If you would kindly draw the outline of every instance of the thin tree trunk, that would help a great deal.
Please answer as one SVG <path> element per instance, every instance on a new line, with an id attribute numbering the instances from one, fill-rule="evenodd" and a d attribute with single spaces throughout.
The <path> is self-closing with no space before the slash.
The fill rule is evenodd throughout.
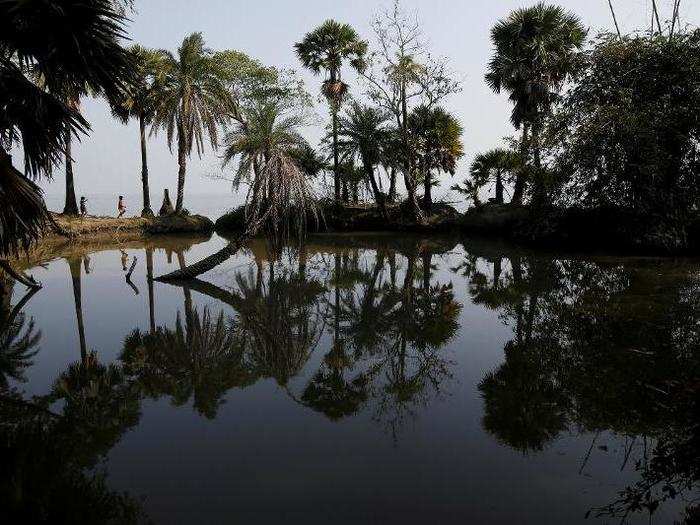
<path id="1" fill-rule="evenodd" d="M 372 166 L 365 164 L 365 171 L 375 197 L 376 203 L 385 219 L 388 219 L 388 214 L 384 200 L 384 197 L 378 187 L 374 174 L 374 170 Z"/>
<path id="2" fill-rule="evenodd" d="M 72 139 L 70 130 L 66 130 L 65 164 L 66 182 L 66 187 L 65 204 L 63 212 L 64 215 L 72 215 L 76 216 L 79 214 L 74 185 L 73 161 L 72 156 Z"/>
<path id="3" fill-rule="evenodd" d="M 619 37 L 621 38 L 621 33 L 617 18 L 612 4 L 612 0 L 608 0 L 609 6 L 613 19 L 618 36 Z"/>
<path id="4" fill-rule="evenodd" d="M 175 211 L 176 213 L 180 213 L 183 209 L 184 197 L 184 191 L 186 172 L 187 155 L 185 141 L 182 130 L 178 131 L 178 161 L 179 167 L 178 176 L 177 195 Z"/>
<path id="5" fill-rule="evenodd" d="M 396 169 L 392 167 L 390 170 L 390 176 L 389 174 L 390 184 L 388 198 L 389 202 L 394 203 L 396 199 Z"/>
<path id="6" fill-rule="evenodd" d="M 151 208 L 148 174 L 147 152 L 146 131 L 146 126 L 145 117 L 142 112 L 139 119 L 142 165 L 142 174 L 141 174 L 143 194 L 143 205 L 142 216 L 147 217 L 152 217 L 154 214 Z"/>
<path id="7" fill-rule="evenodd" d="M 416 186 L 413 174 L 412 152 L 410 146 L 408 126 L 408 113 L 406 96 L 406 89 L 405 82 L 402 82 L 401 89 L 401 124 L 400 128 L 402 132 L 404 145 L 405 164 L 404 173 L 404 181 L 408 196 L 409 210 L 418 221 L 423 221 L 423 216 L 417 199 L 416 190 Z"/>
<path id="8" fill-rule="evenodd" d="M 529 129 L 528 125 L 524 124 L 523 127 L 520 155 L 521 153 L 521 166 L 516 176 L 516 180 L 514 188 L 514 191 L 511 203 L 517 205 L 522 205 L 524 194 L 526 186 L 526 175 L 524 171 L 526 169 L 528 152 L 529 147 L 528 144 L 528 135 Z"/>
<path id="9" fill-rule="evenodd" d="M 432 212 L 432 207 L 433 203 L 432 198 L 432 178 L 431 174 L 429 170 L 425 170 L 424 177 L 424 192 L 423 205 L 424 209 L 429 216 Z"/>
<path id="10" fill-rule="evenodd" d="M 334 190 L 335 202 L 338 206 L 341 201 L 341 189 L 340 182 L 339 163 L 338 140 L 338 121 L 337 108 L 333 107 L 332 110 L 332 123 L 333 145 L 334 178 Z"/>

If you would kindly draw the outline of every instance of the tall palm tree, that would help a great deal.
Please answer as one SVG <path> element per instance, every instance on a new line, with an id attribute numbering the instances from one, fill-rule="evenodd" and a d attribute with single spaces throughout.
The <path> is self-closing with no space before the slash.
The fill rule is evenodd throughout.
<path id="1" fill-rule="evenodd" d="M 413 142 L 413 150 L 418 162 L 418 167 L 424 183 L 424 198 L 423 207 L 429 214 L 432 210 L 432 188 L 433 182 L 432 171 L 437 170 L 452 174 L 456 173 L 456 161 L 464 155 L 464 148 L 461 137 L 463 132 L 463 128 L 457 119 L 442 108 L 422 105 L 416 108 L 409 116 L 408 124 Z"/>
<path id="2" fill-rule="evenodd" d="M 516 174 L 520 164 L 520 160 L 518 154 L 513 151 L 501 148 L 497 148 L 478 154 L 475 158 L 470 168 L 470 173 L 472 181 L 478 189 L 493 181 L 495 185 L 495 202 L 502 205 L 504 201 L 504 179 L 509 178 L 510 175 Z"/>
<path id="3" fill-rule="evenodd" d="M 123 97 L 112 108 L 114 115 L 125 123 L 131 118 L 137 119 L 139 123 L 142 167 L 141 173 L 143 194 L 143 203 L 142 216 L 154 216 L 151 206 L 148 176 L 147 153 L 146 128 L 153 120 L 156 108 L 156 97 L 158 93 L 160 75 L 163 71 L 162 63 L 164 56 L 162 52 L 145 48 L 139 45 L 133 45 L 129 49 L 134 65 L 134 72 L 132 80 L 128 85 Z"/>
<path id="4" fill-rule="evenodd" d="M 389 117 L 380 109 L 353 102 L 347 112 L 339 121 L 338 139 L 334 146 L 340 151 L 345 159 L 349 158 L 358 159 L 362 162 L 366 181 L 371 187 L 376 202 L 386 217 L 387 213 L 384 196 L 380 190 L 375 175 L 375 168 L 382 158 L 383 145 L 386 141 L 387 133 L 386 123 Z"/>
<path id="5" fill-rule="evenodd" d="M 536 170 L 541 168 L 539 136 L 543 116 L 549 109 L 564 83 L 575 70 L 577 62 L 577 52 L 584 44 L 587 32 L 577 16 L 559 7 L 541 2 L 532 7 L 515 10 L 505 19 L 498 22 L 491 32 L 491 39 L 495 49 L 486 74 L 486 82 L 495 93 L 506 91 L 513 105 L 511 121 L 518 129 L 522 127 L 522 155 L 524 160 L 532 153 Z M 521 170 L 516 179 L 513 200 L 515 204 L 521 204 L 526 187 L 525 170 Z M 535 198 L 540 199 L 544 190 L 541 177 L 536 177 Z"/>
<path id="6" fill-rule="evenodd" d="M 349 61 L 350 66 L 357 71 L 363 71 L 366 65 L 365 58 L 368 46 L 367 42 L 360 39 L 356 31 L 349 24 L 342 24 L 333 20 L 328 20 L 305 36 L 303 40 L 295 45 L 297 55 L 304 66 L 316 74 L 326 70 L 328 76 L 323 84 L 322 92 L 328 101 L 332 118 L 333 153 L 334 165 L 334 191 L 336 203 L 341 201 L 341 189 L 339 165 L 338 140 L 338 114 L 343 101 L 348 94 L 349 86 L 342 81 L 341 69 L 345 60 Z"/>
<path id="7" fill-rule="evenodd" d="M 50 219 L 39 188 L 28 177 L 35 178 L 50 174 L 52 168 L 64 160 L 68 128 L 72 134 L 87 132 L 88 124 L 75 110 L 67 106 L 56 93 L 73 93 L 79 96 L 89 91 L 103 94 L 109 98 L 118 95 L 129 75 L 129 56 L 119 43 L 125 36 L 123 15 L 117 12 L 109 0 L 51 0 L 41 1 L 7 0 L 0 3 L 0 90 L 3 94 L 3 103 L 0 108 L 0 216 L 3 226 L 0 232 L 0 252 L 6 253 L 35 240 Z M 25 163 L 25 175 L 14 168 L 6 149 L 8 145 L 22 145 Z M 44 79 L 47 89 L 42 89 L 29 79 L 35 73 Z"/>
<path id="8" fill-rule="evenodd" d="M 179 167 L 176 205 L 175 212 L 180 213 L 183 209 L 187 159 L 195 148 L 200 157 L 203 153 L 206 138 L 214 150 L 218 145 L 218 126 L 226 123 L 234 110 L 234 101 L 227 87 L 229 72 L 224 61 L 220 60 L 216 53 L 206 47 L 201 33 L 194 33 L 185 38 L 176 56 L 167 51 L 162 51 L 162 79 L 158 87 L 156 107 L 153 122 L 153 131 L 162 128 L 166 131 L 169 147 L 177 140 L 178 163 Z"/>

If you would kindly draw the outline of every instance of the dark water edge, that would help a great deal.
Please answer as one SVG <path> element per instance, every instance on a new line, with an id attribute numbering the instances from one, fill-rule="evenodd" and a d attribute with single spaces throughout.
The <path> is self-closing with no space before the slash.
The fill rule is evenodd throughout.
<path id="1" fill-rule="evenodd" d="M 46 256 L 47 264 L 29 270 L 45 287 L 28 299 L 17 284 L 3 298 L 0 359 L 0 516 L 6 522 L 128 523 L 148 519 L 156 523 L 228 523 L 232 522 L 353 523 L 650 523 L 681 523 L 698 498 L 700 348 L 700 266 L 698 259 L 567 255 L 520 249 L 510 244 L 450 237 L 386 234 L 315 235 L 304 248 L 272 253 L 263 241 L 253 241 L 246 251 L 184 288 L 148 280 L 212 253 L 226 241 L 182 237 L 114 246 L 64 247 Z"/>

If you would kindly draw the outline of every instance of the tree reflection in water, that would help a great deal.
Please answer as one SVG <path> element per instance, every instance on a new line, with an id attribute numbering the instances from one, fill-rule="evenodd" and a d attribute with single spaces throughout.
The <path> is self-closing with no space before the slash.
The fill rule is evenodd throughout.
<path id="1" fill-rule="evenodd" d="M 100 364 L 96 353 L 88 350 L 82 316 L 81 258 L 69 259 L 81 358 L 58 376 L 49 395 L 26 399 L 12 388 L 35 359 L 41 335 L 21 311 L 28 297 L 11 306 L 11 288 L 0 304 L 0 464 L 2 479 L 0 504 L 20 520 L 72 518 L 73 522 L 137 522 L 144 518 L 139 505 L 131 496 L 111 493 L 98 466 L 128 428 L 138 425 L 143 398 L 169 398 L 175 406 L 189 405 L 205 418 L 216 419 L 230 391 L 268 379 L 297 403 L 334 421 L 366 414 L 398 440 L 405 425 L 450 390 L 453 365 L 445 348 L 458 333 L 461 309 L 451 283 L 436 277 L 435 268 L 446 266 L 440 256 L 453 246 L 413 239 L 389 248 L 384 239 L 374 245 L 345 239 L 339 244 L 311 244 L 289 258 L 252 245 L 255 265 L 234 272 L 225 287 L 194 280 L 183 286 L 182 306 L 172 326 L 157 326 L 155 311 L 155 287 L 149 278 L 147 331 L 135 330 L 126 337 L 118 363 Z M 478 387 L 484 400 L 483 427 L 501 443 L 525 454 L 537 454 L 566 432 L 577 432 L 586 437 L 611 434 L 626 442 L 622 468 L 637 468 L 637 481 L 619 493 L 618 498 L 591 511 L 593 515 L 626 519 L 631 513 L 655 511 L 664 501 L 692 493 L 700 474 L 700 361 L 699 348 L 700 282 L 695 271 L 683 263 L 640 261 L 626 265 L 608 260 L 556 260 L 476 247 L 454 271 L 467 280 L 472 303 L 494 310 L 512 331 L 501 365 L 483 377 Z M 147 278 L 153 275 L 153 248 L 145 248 Z M 215 299 L 215 305 L 197 306 L 196 293 Z M 184 265 L 183 246 L 174 246 L 177 261 Z"/>
<path id="2" fill-rule="evenodd" d="M 33 319 L 24 327 L 26 318 L 20 310 L 31 296 L 26 296 L 11 308 L 12 285 L 5 281 L 3 285 L 3 300 L 0 306 L 0 339 L 2 343 L 0 365 L 0 432 L 0 505 L 3 517 L 10 523 L 73 523 L 80 524 L 143 523 L 147 520 L 140 503 L 127 494 L 113 492 L 105 482 L 106 475 L 99 466 L 101 460 L 118 441 L 124 432 L 138 423 L 140 416 L 139 398 L 117 363 L 106 366 L 99 363 L 94 352 L 87 353 L 82 343 L 80 349 L 81 359 L 60 375 L 50 393 L 27 399 L 5 379 L 23 381 L 22 369 L 30 366 L 42 334 L 34 330 Z M 58 401 L 62 401 L 62 408 L 57 413 L 50 409 Z M 76 311 L 80 315 L 79 298 L 76 294 Z"/>
<path id="3" fill-rule="evenodd" d="M 497 311 L 505 324 L 512 328 L 513 338 L 504 346 L 505 362 L 483 378 L 479 387 L 485 402 L 483 427 L 501 442 L 527 454 L 540 451 L 567 430 L 597 436 L 606 431 L 624 439 L 626 450 L 623 467 L 635 464 L 640 480 L 622 491 L 614 502 L 591 511 L 596 517 L 613 516 L 625 520 L 632 514 L 642 511 L 653 514 L 663 502 L 693 493 L 700 475 L 700 363 L 698 326 L 700 321 L 700 281 L 695 272 L 680 264 L 661 273 L 655 261 L 640 262 L 628 267 L 615 263 L 513 257 L 507 260 L 508 271 L 501 270 L 502 261 L 484 261 L 492 265 L 494 278 L 489 280 L 474 259 L 458 268 L 470 278 L 470 290 L 473 300 Z M 641 442 L 650 444 L 651 454 L 647 456 L 638 446 Z"/>

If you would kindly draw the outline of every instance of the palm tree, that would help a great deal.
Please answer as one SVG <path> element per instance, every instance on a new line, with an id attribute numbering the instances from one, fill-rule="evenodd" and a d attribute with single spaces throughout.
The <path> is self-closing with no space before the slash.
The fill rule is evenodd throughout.
<path id="1" fill-rule="evenodd" d="M 131 118 L 137 118 L 139 123 L 142 166 L 141 174 L 143 193 L 143 209 L 141 215 L 145 217 L 149 217 L 154 215 L 151 205 L 148 176 L 146 128 L 152 121 L 155 114 L 159 75 L 162 71 L 163 52 L 147 49 L 139 45 L 133 45 L 129 49 L 134 65 L 134 77 L 125 90 L 124 97 L 115 104 L 112 109 L 114 115 L 125 123 Z"/>
<path id="2" fill-rule="evenodd" d="M 259 232 L 264 231 L 272 242 L 278 244 L 283 240 L 291 237 L 302 238 L 305 233 L 308 219 L 317 220 L 316 198 L 305 166 L 298 159 L 298 148 L 305 147 L 306 142 L 296 129 L 304 120 L 297 116 L 282 116 L 282 106 L 275 102 L 266 102 L 245 112 L 246 120 L 238 121 L 225 138 L 224 164 L 238 158 L 238 166 L 234 181 L 235 185 L 245 181 L 253 182 L 246 198 L 246 229 L 238 238 L 217 252 L 194 264 L 158 278 L 161 281 L 175 281 L 194 278 L 223 263 Z"/>
<path id="3" fill-rule="evenodd" d="M 340 119 L 335 147 L 342 153 L 344 159 L 353 158 L 359 159 L 363 165 L 366 182 L 370 185 L 376 201 L 384 216 L 388 217 L 384 196 L 380 190 L 375 175 L 375 166 L 381 161 L 383 148 L 387 135 L 386 123 L 389 117 L 380 109 L 353 102 L 344 116 Z"/>
<path id="4" fill-rule="evenodd" d="M 357 71 L 363 71 L 366 65 L 365 58 L 368 45 L 366 41 L 361 40 L 355 30 L 349 24 L 342 24 L 333 20 L 328 20 L 305 36 L 303 40 L 295 45 L 297 55 L 304 66 L 316 74 L 323 70 L 327 72 L 328 78 L 323 82 L 322 92 L 329 104 L 332 118 L 333 151 L 334 167 L 334 191 L 336 203 L 341 201 L 338 143 L 338 114 L 343 101 L 347 95 L 349 88 L 342 80 L 341 71 L 344 61 L 348 60 L 351 67 Z"/>
<path id="5" fill-rule="evenodd" d="M 229 73 L 225 63 L 211 50 L 206 47 L 201 33 L 195 33 L 185 38 L 176 56 L 167 51 L 162 51 L 162 81 L 158 84 L 156 108 L 153 120 L 153 129 L 163 128 L 166 132 L 169 146 L 172 150 L 173 141 L 177 139 L 178 162 L 179 166 L 177 194 L 175 212 L 180 213 L 183 209 L 184 193 L 187 159 L 195 147 L 199 156 L 202 155 L 207 137 L 212 148 L 216 148 L 218 144 L 218 126 L 226 123 L 234 110 L 234 101 L 227 87 Z"/>
<path id="6" fill-rule="evenodd" d="M 261 199 L 266 199 L 273 188 L 262 184 L 261 172 L 275 153 L 298 157 L 299 150 L 310 147 L 298 131 L 304 120 L 298 115 L 285 115 L 282 106 L 275 102 L 262 102 L 245 110 L 242 119 L 234 123 L 233 127 L 224 137 L 223 167 L 237 159 L 238 165 L 233 181 L 236 188 L 245 181 L 251 185 L 251 200 L 256 203 Z"/>
<path id="7" fill-rule="evenodd" d="M 525 160 L 532 152 L 536 171 L 541 168 L 539 136 L 543 116 L 549 109 L 564 83 L 576 69 L 577 51 L 582 48 L 587 34 L 578 17 L 558 6 L 552 6 L 542 2 L 532 7 L 515 10 L 505 19 L 498 22 L 490 34 L 495 51 L 488 67 L 486 82 L 495 93 L 506 91 L 513 105 L 511 120 L 518 130 L 522 126 L 522 156 Z M 517 205 L 522 202 L 526 185 L 524 168 L 517 176 L 514 190 L 513 201 Z M 536 180 L 535 199 L 543 198 L 543 182 L 539 176 Z"/>
<path id="8" fill-rule="evenodd" d="M 118 94 L 129 74 L 129 56 L 119 43 L 125 36 L 123 15 L 119 14 L 109 0 L 48 0 L 43 2 L 9 1 L 0 2 L 0 90 L 3 94 L 3 103 L 0 107 L 0 210 L 3 227 L 0 233 L 0 252 L 6 253 L 35 240 L 50 219 L 39 187 L 26 177 L 36 178 L 51 174 L 52 168 L 64 160 L 67 135 L 87 132 L 88 124 L 76 111 L 65 104 L 58 93 L 72 93 L 78 96 L 90 92 L 103 94 L 109 98 Z M 14 168 L 5 148 L 21 144 L 25 162 L 25 175 Z M 46 91 L 30 80 L 34 74 L 45 80 Z"/>
<path id="9" fill-rule="evenodd" d="M 518 154 L 513 151 L 501 148 L 497 148 L 477 155 L 472 164 L 470 170 L 471 179 L 477 190 L 494 180 L 495 186 L 495 202 L 502 205 L 504 201 L 504 178 L 516 173 L 520 165 L 520 160 Z"/>
<path id="10" fill-rule="evenodd" d="M 423 105 L 416 108 L 409 116 L 408 125 L 413 142 L 413 151 L 418 161 L 418 167 L 424 183 L 424 199 L 423 206 L 427 213 L 432 212 L 432 188 L 433 182 L 432 171 L 437 170 L 454 174 L 457 160 L 464 155 L 464 148 L 461 138 L 463 128 L 456 118 L 440 107 L 430 107 Z"/>

